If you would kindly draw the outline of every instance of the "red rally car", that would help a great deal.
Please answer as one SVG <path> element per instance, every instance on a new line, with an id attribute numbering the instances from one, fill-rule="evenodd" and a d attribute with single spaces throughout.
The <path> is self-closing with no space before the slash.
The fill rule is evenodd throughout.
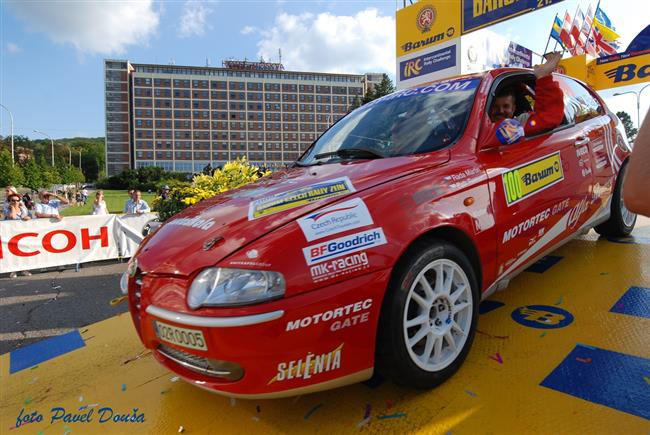
<path id="1" fill-rule="evenodd" d="M 618 120 L 594 91 L 568 76 L 552 75 L 564 93 L 564 118 L 558 127 L 504 146 L 488 114 L 492 101 L 503 87 L 516 88 L 517 114 L 533 110 L 536 81 L 531 70 L 501 69 L 478 75 L 464 76 L 394 93 L 356 109 L 325 132 L 291 168 L 200 203 L 175 216 L 143 241 L 122 279 L 122 290 L 128 293 L 130 313 L 141 340 L 161 364 L 197 386 L 232 397 L 265 398 L 302 394 L 366 380 L 378 371 L 401 385 L 430 389 L 453 375 L 468 354 L 476 330 L 479 302 L 546 253 L 591 228 L 605 235 L 623 236 L 631 233 L 637 217 L 623 206 L 621 186 L 630 150 L 619 130 Z"/>

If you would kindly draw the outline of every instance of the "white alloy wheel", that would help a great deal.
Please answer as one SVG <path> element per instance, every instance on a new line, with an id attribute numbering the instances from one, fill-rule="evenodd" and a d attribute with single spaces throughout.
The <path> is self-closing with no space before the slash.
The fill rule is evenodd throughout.
<path id="1" fill-rule="evenodd" d="M 474 305 L 472 289 L 468 278 L 463 269 L 454 261 L 447 259 L 437 259 L 425 266 L 414 280 L 409 290 L 403 316 L 403 328 L 404 338 L 408 352 L 413 362 L 423 370 L 431 372 L 443 370 L 455 361 L 463 349 L 471 330 Z"/>

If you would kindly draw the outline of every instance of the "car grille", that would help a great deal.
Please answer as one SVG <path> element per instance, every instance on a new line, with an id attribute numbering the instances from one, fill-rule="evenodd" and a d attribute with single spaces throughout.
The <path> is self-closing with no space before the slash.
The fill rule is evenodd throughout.
<path id="1" fill-rule="evenodd" d="M 238 364 L 212 360 L 163 345 L 159 345 L 158 350 L 160 354 L 189 370 L 206 375 L 216 377 L 225 378 L 229 380 L 235 380 L 239 379 L 243 376 L 243 372 Z"/>

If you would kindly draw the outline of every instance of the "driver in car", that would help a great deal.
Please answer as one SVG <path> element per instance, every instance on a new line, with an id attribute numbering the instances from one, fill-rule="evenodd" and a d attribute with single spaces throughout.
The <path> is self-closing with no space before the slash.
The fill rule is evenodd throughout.
<path id="1" fill-rule="evenodd" d="M 562 57 L 562 53 L 556 52 L 546 56 L 547 61 L 543 64 L 534 66 L 534 71 L 536 78 L 535 100 L 534 111 L 522 113 L 515 117 L 517 111 L 515 90 L 511 88 L 504 89 L 498 92 L 493 101 L 490 111 L 491 122 L 499 123 L 506 119 L 515 119 L 522 124 L 526 137 L 558 127 L 562 121 L 564 113 L 564 107 L 563 94 L 558 83 L 554 81 L 551 74 L 556 68 Z"/>

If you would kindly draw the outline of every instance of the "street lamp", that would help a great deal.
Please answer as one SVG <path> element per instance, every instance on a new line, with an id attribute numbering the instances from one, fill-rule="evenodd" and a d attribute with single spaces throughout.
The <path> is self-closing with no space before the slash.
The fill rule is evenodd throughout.
<path id="1" fill-rule="evenodd" d="M 13 123 L 13 117 L 12 113 L 7 107 L 0 103 L 0 107 L 4 108 L 8 112 L 10 116 L 11 134 L 11 148 L 12 166 L 14 163 L 14 144 Z"/>
<path id="2" fill-rule="evenodd" d="M 51 143 L 51 162 L 53 168 L 54 166 L 54 143 L 52 137 L 47 134 L 41 131 L 37 130 L 33 130 L 33 132 L 41 134 L 45 136 L 50 139 Z"/>
<path id="3" fill-rule="evenodd" d="M 620 93 L 616 93 L 612 95 L 614 96 L 618 96 L 631 93 L 636 95 L 637 101 L 637 129 L 640 129 L 641 124 L 640 123 L 640 100 L 641 94 L 643 90 L 650 86 L 650 83 L 642 88 L 638 91 L 628 91 Z"/>

